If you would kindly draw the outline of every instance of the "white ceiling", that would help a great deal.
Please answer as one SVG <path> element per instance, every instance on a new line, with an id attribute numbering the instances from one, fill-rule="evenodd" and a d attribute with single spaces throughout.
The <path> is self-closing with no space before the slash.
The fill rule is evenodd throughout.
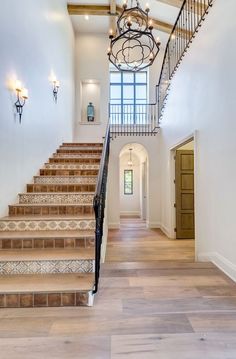
<path id="1" fill-rule="evenodd" d="M 84 16 L 72 15 L 71 18 L 74 29 L 76 33 L 108 33 L 109 29 L 109 16 L 89 16 L 89 20 L 86 20 Z M 162 3 L 157 0 L 140 0 L 140 4 L 144 9 L 147 2 L 149 3 L 150 11 L 150 17 L 152 17 L 167 23 L 174 25 L 176 19 L 179 11 L 179 8 L 168 5 Z M 84 0 L 80 1 L 76 0 L 69 0 L 68 3 L 73 4 L 86 5 L 84 4 L 95 5 L 108 5 L 110 1 L 104 0 Z M 160 31 L 154 30 L 154 36 L 159 37 L 164 48 L 168 40 L 169 35 L 166 33 Z M 123 0 L 117 0 L 117 5 L 122 6 Z"/>

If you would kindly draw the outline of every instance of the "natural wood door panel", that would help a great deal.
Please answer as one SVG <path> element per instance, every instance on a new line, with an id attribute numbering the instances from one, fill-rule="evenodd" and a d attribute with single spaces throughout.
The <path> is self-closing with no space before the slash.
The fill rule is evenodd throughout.
<path id="1" fill-rule="evenodd" d="M 176 186 L 176 239 L 187 239 L 194 238 L 194 152 L 191 150 L 176 150 L 176 162 L 175 166 Z"/>

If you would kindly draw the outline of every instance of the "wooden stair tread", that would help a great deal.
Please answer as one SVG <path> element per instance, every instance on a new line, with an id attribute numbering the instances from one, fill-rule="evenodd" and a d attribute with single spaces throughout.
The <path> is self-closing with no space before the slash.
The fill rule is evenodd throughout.
<path id="1" fill-rule="evenodd" d="M 0 292 L 14 293 L 31 292 L 55 292 L 78 291 L 88 291 L 93 289 L 94 283 L 94 273 L 86 273 L 70 274 L 64 273 L 66 274 L 43 274 L 45 275 L 38 274 L 16 275 L 10 275 L 2 276 L 0 283 Z"/>
<path id="2" fill-rule="evenodd" d="M 27 231 L 21 232 L 23 231 L 5 232 L 0 232 L 0 239 L 24 239 L 44 238 L 42 239 L 51 238 L 94 238 L 95 234 L 94 235 L 94 231 L 88 230 L 80 231 L 76 230 L 64 231 L 55 231 L 51 230 L 53 231 Z"/>
<path id="3" fill-rule="evenodd" d="M 9 262 L 14 261 L 42 261 L 73 260 L 77 260 L 94 259 L 94 248 L 68 249 L 51 249 L 44 248 L 46 249 L 38 249 L 16 250 L 8 250 L 0 251 L 0 263 L 5 261 Z"/>
<path id="4" fill-rule="evenodd" d="M 31 220 L 35 218 L 35 220 L 39 221 L 48 220 L 63 220 L 63 219 L 67 220 L 71 219 L 72 220 L 94 219 L 94 216 L 90 214 L 83 214 L 78 216 L 62 215 L 54 215 L 56 216 L 51 215 L 39 216 L 35 217 L 34 215 L 20 216 L 6 216 L 1 218 L 0 220 L 9 221 L 15 220 L 13 221 L 22 220 L 27 220 L 27 219 Z"/>
<path id="5" fill-rule="evenodd" d="M 97 175 L 85 175 L 81 176 L 77 175 L 71 176 L 73 175 L 59 175 L 55 176 L 52 176 L 50 177 L 57 178 L 81 178 L 85 179 L 83 178 L 97 178 Z M 39 176 L 34 176 L 34 178 L 40 178 L 44 177 L 47 178 L 51 176 L 49 176 L 37 175 Z"/>
<path id="6" fill-rule="evenodd" d="M 73 196 L 77 194 L 82 195 L 94 195 L 95 192 L 87 191 L 89 192 L 27 192 L 17 194 L 20 196 L 24 195 L 28 196 L 33 195 L 33 196 L 50 195 L 71 195 Z"/>
<path id="7" fill-rule="evenodd" d="M 72 202 L 68 203 L 69 202 L 51 203 L 44 203 L 46 202 L 40 203 L 33 203 L 27 202 L 29 203 L 18 203 L 10 205 L 8 206 L 13 207 L 30 207 L 28 206 L 33 207 L 45 207 L 49 206 L 49 207 L 72 206 L 91 206 L 94 204 L 90 203 L 81 203 L 75 202 L 77 203 Z"/>

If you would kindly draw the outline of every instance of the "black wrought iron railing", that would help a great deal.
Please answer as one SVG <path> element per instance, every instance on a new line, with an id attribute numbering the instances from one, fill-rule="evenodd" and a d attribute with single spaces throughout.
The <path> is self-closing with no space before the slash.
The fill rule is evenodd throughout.
<path id="1" fill-rule="evenodd" d="M 157 105 L 156 103 L 150 104 L 144 103 L 139 104 L 110 104 L 109 110 L 110 128 L 112 136 L 129 135 L 156 135 L 158 130 L 158 116 Z"/>
<path id="2" fill-rule="evenodd" d="M 110 145 L 110 127 L 108 123 L 105 137 L 102 154 L 99 171 L 96 188 L 93 204 L 95 215 L 95 281 L 93 293 L 97 293 L 100 273 L 101 251 L 103 235 L 104 223 L 105 206 L 106 198 L 107 178 L 108 174 L 108 168 Z"/>
<path id="3" fill-rule="evenodd" d="M 202 24 L 205 19 L 205 17 L 208 13 L 209 9 L 213 4 L 214 0 L 184 0 L 175 24 L 169 38 L 166 48 L 162 67 L 158 85 L 158 119 L 160 122 L 165 105 L 171 80 L 180 63 Z"/>

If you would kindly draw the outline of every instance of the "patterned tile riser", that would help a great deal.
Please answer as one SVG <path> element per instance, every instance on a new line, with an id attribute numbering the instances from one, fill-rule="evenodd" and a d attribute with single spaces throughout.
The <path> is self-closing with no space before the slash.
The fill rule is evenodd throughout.
<path id="1" fill-rule="evenodd" d="M 96 154 L 101 156 L 102 154 L 102 150 L 98 149 L 91 150 L 83 149 L 76 149 L 73 148 L 69 149 L 59 149 L 58 148 L 57 153 L 70 154 L 87 154 L 89 156 L 92 154 Z"/>
<path id="2" fill-rule="evenodd" d="M 51 204 L 85 204 L 92 205 L 94 196 L 93 194 L 79 194 L 75 193 L 71 194 L 61 193 L 60 194 L 56 193 L 48 193 L 44 194 L 40 193 L 29 193 L 25 194 L 19 194 L 19 203 L 22 204 L 44 204 L 42 203 Z"/>
<path id="3" fill-rule="evenodd" d="M 99 170 L 99 164 L 71 164 L 73 163 L 67 164 L 56 164 L 48 163 L 50 164 L 45 164 L 44 168 L 45 167 L 47 169 L 70 169 L 87 170 Z"/>
<path id="4" fill-rule="evenodd" d="M 41 307 L 52 307 L 75 306 L 89 306 L 89 297 L 92 293 L 88 291 L 83 291 L 79 292 L 73 291 L 75 292 L 48 292 L 50 293 L 44 292 L 36 293 L 32 292 L 22 293 L 8 293 L 0 294 L 0 308 L 18 308 Z"/>
<path id="5" fill-rule="evenodd" d="M 76 248 L 74 249 L 85 248 L 93 248 L 95 244 L 95 239 L 91 237 L 85 238 L 28 238 L 10 239 L 8 238 L 0 240 L 0 250 L 19 250 L 38 249 L 40 250 L 56 248 L 57 249 L 69 249 Z"/>
<path id="6" fill-rule="evenodd" d="M 94 259 L 80 259 L 78 260 L 45 260 L 23 261 L 0 261 L 0 276 L 8 275 L 33 274 L 49 274 L 72 273 L 92 273 L 94 270 Z"/>
<path id="7" fill-rule="evenodd" d="M 64 151 L 71 150 L 79 150 L 94 151 L 98 150 L 102 151 L 102 146 L 64 146 L 60 146 L 59 150 L 66 150 Z"/>
<path id="8" fill-rule="evenodd" d="M 40 176 L 42 177 L 35 177 L 34 179 L 34 183 L 39 184 L 96 184 L 97 179 L 94 177 L 88 178 L 90 177 L 80 177 L 72 176 L 74 177 L 69 176 L 63 177 L 64 176 L 59 177 L 61 176 L 54 177 L 56 176 L 44 176 L 46 177 Z"/>
<path id="9" fill-rule="evenodd" d="M 90 158 L 101 159 L 101 155 L 99 154 L 76 154 L 70 153 L 72 154 L 62 153 L 57 153 L 53 154 L 53 157 L 56 158 L 86 158 L 84 159 Z"/>
<path id="10" fill-rule="evenodd" d="M 27 193 L 39 193 L 44 192 L 42 193 L 67 192 L 83 192 L 81 193 L 88 192 L 95 192 L 96 187 L 95 184 L 28 184 L 27 187 Z"/>
<path id="11" fill-rule="evenodd" d="M 40 171 L 40 175 L 43 176 L 97 176 L 98 174 L 98 170 L 88 170 L 62 169 L 41 169 Z"/>
<path id="12" fill-rule="evenodd" d="M 41 205 L 41 206 L 37 204 L 31 205 L 33 204 L 22 205 L 18 204 L 20 205 L 10 206 L 9 207 L 9 216 L 29 216 L 27 215 L 40 216 L 50 215 L 52 216 L 57 215 L 61 216 L 68 215 L 72 216 L 87 215 L 94 215 L 94 210 L 92 204 L 88 205 L 87 204 L 79 205 L 72 205 L 68 204 L 64 205 L 57 205 L 53 204 Z"/>
<path id="13" fill-rule="evenodd" d="M 81 220 L 37 220 L 33 219 L 31 220 L 17 220 L 19 221 L 13 220 L 8 221 L 0 220 L 0 232 L 15 231 L 33 231 L 38 230 L 42 231 L 47 230 L 85 230 L 95 230 L 95 219 Z"/>
<path id="14" fill-rule="evenodd" d="M 50 158 L 49 161 L 49 163 L 68 163 L 87 164 L 98 164 L 100 163 L 100 159 L 96 159 L 80 158 Z"/>

